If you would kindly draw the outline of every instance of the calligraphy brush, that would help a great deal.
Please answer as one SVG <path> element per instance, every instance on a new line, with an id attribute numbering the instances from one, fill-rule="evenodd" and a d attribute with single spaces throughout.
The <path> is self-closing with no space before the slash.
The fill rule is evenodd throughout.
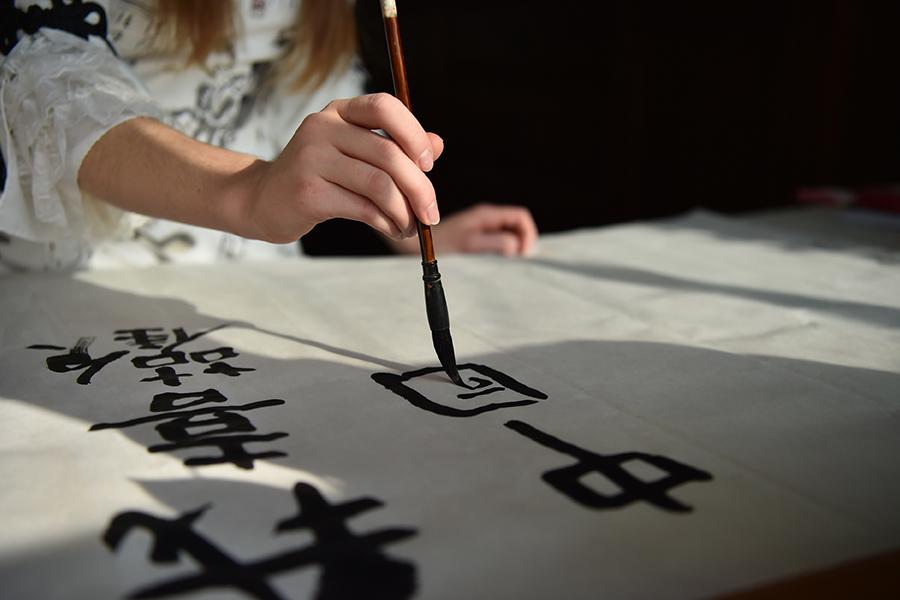
<path id="1" fill-rule="evenodd" d="M 426 310 L 434 347 L 441 364 L 452 381 L 458 385 L 465 386 L 458 372 L 450 329 L 448 310 L 434 249 L 430 226 L 417 220 L 417 227 L 422 263 Z M 381 0 L 382 15 L 390 58 L 393 83 L 395 94 L 408 109 L 412 111 L 398 26 L 396 0 Z"/>

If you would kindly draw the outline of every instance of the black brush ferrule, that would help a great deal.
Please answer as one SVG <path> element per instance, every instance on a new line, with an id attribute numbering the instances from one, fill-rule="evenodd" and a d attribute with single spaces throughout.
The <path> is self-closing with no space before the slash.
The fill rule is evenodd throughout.
<path id="1" fill-rule="evenodd" d="M 436 260 L 429 262 L 423 262 L 422 264 L 427 316 L 431 332 L 449 330 L 450 325 L 447 305 Z"/>

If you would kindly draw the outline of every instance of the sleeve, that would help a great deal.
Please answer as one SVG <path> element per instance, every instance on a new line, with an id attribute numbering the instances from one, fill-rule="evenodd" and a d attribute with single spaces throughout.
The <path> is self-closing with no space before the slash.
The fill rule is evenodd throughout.
<path id="1" fill-rule="evenodd" d="M 77 177 L 82 161 L 94 143 L 109 129 L 131 118 L 142 116 L 160 118 L 160 111 L 124 62 L 117 58 L 104 41 L 96 38 L 84 39 L 61 30 L 42 28 L 35 33 L 21 38 L 0 66 L 0 146 L 5 164 L 5 180 L 0 200 L 0 230 L 9 235 L 38 242 L 77 240 L 92 244 L 128 229 L 141 217 L 122 211 L 82 193 L 77 184 Z"/>

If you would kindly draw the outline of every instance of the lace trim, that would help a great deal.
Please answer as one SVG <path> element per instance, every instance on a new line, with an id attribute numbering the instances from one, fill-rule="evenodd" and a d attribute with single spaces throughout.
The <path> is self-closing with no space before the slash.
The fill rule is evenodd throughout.
<path id="1" fill-rule="evenodd" d="M 158 118 L 162 115 L 140 83 L 106 46 L 58 30 L 43 29 L 35 35 L 21 39 L 0 68 L 0 115 L 4 129 L 0 134 L 0 144 L 7 161 L 7 181 L 0 200 L 0 228 L 12 235 L 32 240 L 77 239 L 93 243 L 114 236 L 132 227 L 135 216 L 84 195 L 77 186 L 77 175 L 83 159 L 93 144 L 109 129 L 131 118 L 142 116 Z"/>

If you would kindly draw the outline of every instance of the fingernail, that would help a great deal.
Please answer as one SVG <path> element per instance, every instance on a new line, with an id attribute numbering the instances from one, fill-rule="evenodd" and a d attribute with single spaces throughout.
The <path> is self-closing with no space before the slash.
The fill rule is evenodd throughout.
<path id="1" fill-rule="evenodd" d="M 432 203 L 426 210 L 427 216 L 429 221 L 429 225 L 435 225 L 439 223 L 440 219 L 440 215 L 436 203 Z"/>
<path id="2" fill-rule="evenodd" d="M 400 228 L 395 226 L 392 224 L 389 230 L 388 237 L 395 241 L 400 241 L 404 239 L 404 232 Z"/>
<path id="3" fill-rule="evenodd" d="M 418 163 L 421 169 L 426 172 L 430 171 L 433 167 L 434 163 L 432 149 L 428 148 L 419 156 Z"/>

